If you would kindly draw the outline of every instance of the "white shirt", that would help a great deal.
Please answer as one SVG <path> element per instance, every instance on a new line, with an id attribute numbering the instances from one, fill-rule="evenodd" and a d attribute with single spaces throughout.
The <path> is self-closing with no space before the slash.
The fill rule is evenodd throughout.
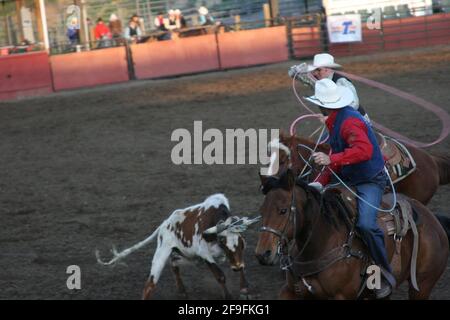
<path id="1" fill-rule="evenodd" d="M 354 96 L 353 102 L 349 105 L 352 107 L 356 110 L 360 109 L 359 108 L 359 100 L 356 89 L 352 83 L 345 78 L 341 78 L 336 81 L 336 83 L 337 85 L 345 87 L 350 89 L 352 92 Z M 328 77 L 331 81 L 334 75 L 334 72 L 329 75 Z"/>

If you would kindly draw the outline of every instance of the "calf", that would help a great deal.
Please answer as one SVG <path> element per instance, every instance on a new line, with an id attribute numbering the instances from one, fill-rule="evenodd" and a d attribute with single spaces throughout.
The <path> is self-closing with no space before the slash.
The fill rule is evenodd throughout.
<path id="1" fill-rule="evenodd" d="M 232 269 L 240 272 L 240 284 L 241 294 L 248 295 L 248 284 L 245 277 L 243 256 L 245 241 L 241 234 L 249 225 L 260 219 L 239 218 L 230 215 L 230 208 L 227 198 L 222 194 L 213 194 L 202 203 L 183 209 L 175 210 L 149 237 L 133 246 L 119 253 L 113 249 L 114 258 L 108 262 L 102 262 L 96 250 L 97 261 L 104 265 L 111 265 L 146 245 L 157 237 L 157 248 L 153 258 L 150 274 L 143 291 L 143 299 L 150 299 L 155 289 L 156 284 L 167 261 L 170 257 L 172 270 L 175 276 L 178 291 L 186 297 L 186 292 L 180 276 L 179 263 L 183 260 L 200 260 L 205 262 L 221 286 L 226 299 L 232 298 L 226 286 L 225 275 L 216 263 L 216 258 L 228 259 Z"/>

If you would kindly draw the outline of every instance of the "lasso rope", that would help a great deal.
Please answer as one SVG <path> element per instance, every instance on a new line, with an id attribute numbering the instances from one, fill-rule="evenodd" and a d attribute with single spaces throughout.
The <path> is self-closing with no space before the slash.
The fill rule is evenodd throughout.
<path id="1" fill-rule="evenodd" d="M 426 148 L 437 144 L 443 141 L 450 133 L 450 117 L 447 112 L 440 107 L 423 99 L 395 88 L 379 82 L 351 74 L 340 71 L 334 71 L 337 73 L 354 80 L 359 81 L 368 85 L 387 92 L 418 105 L 432 112 L 441 120 L 442 126 L 441 134 L 435 141 L 428 143 L 419 142 L 408 138 L 378 123 L 371 121 L 374 127 L 375 127 L 386 134 L 399 140 L 420 148 Z M 316 114 L 316 118 L 320 116 L 311 110 L 303 101 L 298 93 L 295 85 L 297 76 L 300 72 L 297 71 L 294 76 L 292 85 L 295 96 L 303 107 L 311 114 Z M 306 118 L 305 116 L 301 116 L 294 121 L 291 125 L 290 130 L 291 135 L 295 134 L 295 127 L 298 123 Z"/>

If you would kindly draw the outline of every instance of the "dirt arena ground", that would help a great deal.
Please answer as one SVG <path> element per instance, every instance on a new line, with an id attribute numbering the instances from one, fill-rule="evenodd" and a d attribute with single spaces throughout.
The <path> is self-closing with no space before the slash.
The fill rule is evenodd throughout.
<path id="1" fill-rule="evenodd" d="M 297 61 L 281 64 L 155 81 L 143 81 L 92 89 L 60 93 L 47 97 L 0 103 L 0 289 L 0 299 L 139 299 L 155 248 L 154 244 L 128 257 L 125 264 L 111 268 L 98 265 L 93 251 L 98 247 L 104 258 L 109 257 L 109 249 L 113 243 L 121 250 L 146 237 L 174 210 L 199 202 L 212 193 L 223 192 L 229 198 L 233 213 L 255 215 L 264 198 L 259 192 L 258 165 L 185 165 L 177 166 L 171 163 L 171 150 L 175 143 L 170 140 L 172 131 L 178 128 L 193 130 L 193 120 L 203 120 L 203 128 L 282 128 L 287 130 L 292 120 L 302 112 L 291 89 L 291 81 L 287 74 L 288 67 Z M 450 46 L 431 49 L 340 59 L 347 71 L 386 83 L 440 105 L 450 112 Z M 440 133 L 440 123 L 435 116 L 402 100 L 357 83 L 361 101 L 373 119 L 403 134 L 421 141 L 433 141 Z M 284 279 L 278 267 L 261 267 L 253 255 L 258 232 L 251 229 L 247 234 L 248 245 L 246 255 L 248 279 L 261 299 L 275 299 Z M 182 274 L 191 299 L 221 299 L 221 291 L 206 266 L 201 265 L 182 269 Z M 156 299 L 179 299 L 170 269 L 166 267 L 160 282 Z M 449 214 L 450 186 L 440 188 L 429 207 L 436 212 Z M 70 265 L 80 265 L 82 273 L 82 290 L 71 291 L 66 288 L 66 268 Z M 450 299 L 450 272 L 449 267 L 433 292 L 432 299 Z M 233 296 L 238 297 L 238 276 L 224 265 Z M 450 152 L 450 137 L 442 143 L 430 149 Z M 402 287 L 393 295 L 394 299 L 406 299 L 406 289 Z"/>

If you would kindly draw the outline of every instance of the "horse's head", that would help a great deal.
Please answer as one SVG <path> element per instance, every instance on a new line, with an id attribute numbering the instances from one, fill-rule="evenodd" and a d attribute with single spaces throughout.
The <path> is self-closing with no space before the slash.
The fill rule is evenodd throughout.
<path id="1" fill-rule="evenodd" d="M 265 195 L 264 202 L 260 209 L 260 213 L 262 217 L 262 225 L 260 234 L 255 252 L 256 256 L 261 264 L 266 265 L 273 265 L 277 263 L 279 259 L 279 252 L 280 244 L 286 245 L 293 239 L 296 219 L 298 218 L 296 210 L 292 210 L 293 201 L 302 201 L 303 195 L 297 195 L 295 199 L 293 196 L 295 181 L 295 176 L 291 170 L 288 170 L 279 177 L 272 177 L 261 176 L 262 190 Z"/>

